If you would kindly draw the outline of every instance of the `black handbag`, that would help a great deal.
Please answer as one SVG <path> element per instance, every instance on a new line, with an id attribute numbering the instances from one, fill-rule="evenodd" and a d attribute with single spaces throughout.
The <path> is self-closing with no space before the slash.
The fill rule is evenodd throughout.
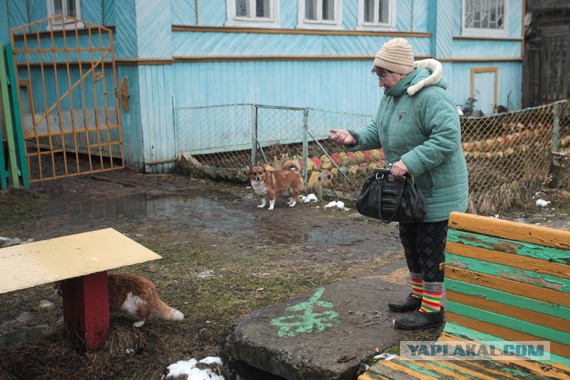
<path id="1" fill-rule="evenodd" d="M 356 202 L 356 207 L 359 213 L 365 216 L 378 219 L 385 223 L 394 222 L 419 222 L 423 220 L 426 212 L 426 203 L 425 198 L 420 189 L 416 186 L 412 177 L 407 173 L 404 178 L 397 178 L 391 175 L 389 169 L 375 169 L 372 174 L 364 184 Z"/>

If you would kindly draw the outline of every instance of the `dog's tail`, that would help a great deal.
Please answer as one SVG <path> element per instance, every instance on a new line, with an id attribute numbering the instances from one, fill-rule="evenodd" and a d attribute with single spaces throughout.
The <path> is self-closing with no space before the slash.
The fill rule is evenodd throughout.
<path id="1" fill-rule="evenodd" d="M 169 306 L 159 298 L 156 298 L 153 303 L 152 314 L 158 318 L 165 320 L 172 320 L 179 321 L 184 319 L 183 313 Z"/>
<path id="2" fill-rule="evenodd" d="M 296 171 L 300 171 L 301 169 L 301 167 L 298 160 L 288 160 L 282 165 L 283 169 L 286 169 Z"/>

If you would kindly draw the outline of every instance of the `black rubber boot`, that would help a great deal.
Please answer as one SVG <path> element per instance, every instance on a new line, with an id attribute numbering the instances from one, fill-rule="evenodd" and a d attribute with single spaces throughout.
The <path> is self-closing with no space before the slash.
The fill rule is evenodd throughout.
<path id="1" fill-rule="evenodd" d="M 389 309 L 396 312 L 405 312 L 412 311 L 418 309 L 421 305 L 422 299 L 412 296 L 411 292 L 403 302 L 390 302 L 388 305 Z"/>
<path id="2" fill-rule="evenodd" d="M 418 330 L 432 328 L 440 326 L 444 323 L 445 312 L 443 307 L 439 312 L 433 312 L 429 313 L 425 312 L 421 312 L 417 310 L 412 314 L 395 320 L 395 326 L 401 329 L 412 330 Z"/>

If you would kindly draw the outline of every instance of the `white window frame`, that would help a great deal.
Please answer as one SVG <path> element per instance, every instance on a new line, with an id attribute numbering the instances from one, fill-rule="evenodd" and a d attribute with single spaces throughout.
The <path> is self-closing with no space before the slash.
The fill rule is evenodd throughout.
<path id="1" fill-rule="evenodd" d="M 51 25 L 53 30 L 76 29 L 76 22 L 67 22 L 62 24 L 59 20 L 54 20 Z M 55 10 L 54 0 L 47 0 L 47 7 L 48 17 L 52 17 L 56 15 Z M 81 0 L 74 0 L 76 12 L 75 18 L 80 19 L 82 14 L 80 12 L 81 8 Z M 64 0 L 62 0 L 63 14 L 69 16 L 67 8 L 67 2 Z M 84 26 L 82 22 L 78 22 L 77 25 L 78 28 L 83 28 Z M 48 23 L 47 29 L 50 30 L 50 26 Z"/>
<path id="2" fill-rule="evenodd" d="M 462 0 L 462 36 L 471 37 L 483 37 L 487 38 L 492 37 L 499 38 L 508 37 L 508 30 L 509 0 L 493 0 L 496 1 L 503 1 L 503 25 L 502 29 L 480 28 L 466 28 L 466 3 L 470 1 L 478 1 L 476 0 Z M 487 0 L 483 2 L 494 1 L 492 0 Z"/>
<path id="3" fill-rule="evenodd" d="M 269 8 L 270 17 L 252 17 L 236 16 L 236 7 L 237 3 L 236 0 L 226 0 L 227 19 L 224 25 L 227 27 L 241 27 L 264 28 L 281 28 L 280 17 L 280 0 L 269 0 Z M 255 0 L 245 0 L 248 1 L 253 15 L 256 15 L 256 5 Z"/>
<path id="4" fill-rule="evenodd" d="M 388 0 L 389 2 L 388 23 L 377 22 L 368 22 L 364 21 L 365 0 L 358 0 L 358 23 L 357 30 L 380 31 L 391 31 L 395 30 L 396 12 L 396 0 Z M 374 14 L 376 19 L 378 13 L 378 8 L 381 0 L 375 0 L 375 10 Z"/>
<path id="5" fill-rule="evenodd" d="M 297 29 L 302 29 L 334 30 L 343 30 L 342 15 L 342 0 L 334 0 L 334 20 L 322 20 L 322 0 L 316 0 L 318 4 L 317 8 L 318 20 L 308 20 L 305 16 L 306 0 L 299 0 L 298 5 L 298 20 Z"/>

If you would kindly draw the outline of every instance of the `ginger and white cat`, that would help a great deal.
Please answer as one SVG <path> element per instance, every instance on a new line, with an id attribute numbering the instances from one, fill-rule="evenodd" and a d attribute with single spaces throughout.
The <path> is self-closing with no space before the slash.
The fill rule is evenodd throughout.
<path id="1" fill-rule="evenodd" d="M 141 327 L 150 316 L 165 320 L 173 320 L 177 321 L 185 319 L 183 313 L 169 306 L 159 298 L 154 284 L 147 279 L 139 276 L 122 274 L 113 274 L 108 276 L 109 304 L 110 312 L 120 311 L 125 312 L 138 317 L 140 319 L 132 325 L 135 327 Z"/>
<path id="2" fill-rule="evenodd" d="M 164 320 L 170 320 L 179 321 L 184 319 L 183 313 L 171 307 L 161 300 L 158 295 L 154 284 L 149 280 L 141 276 L 122 274 L 108 274 L 108 285 L 109 312 L 125 312 L 139 318 L 133 325 L 133 327 L 142 327 L 149 316 Z M 60 283 L 58 283 L 54 286 L 57 294 L 62 295 Z"/>

